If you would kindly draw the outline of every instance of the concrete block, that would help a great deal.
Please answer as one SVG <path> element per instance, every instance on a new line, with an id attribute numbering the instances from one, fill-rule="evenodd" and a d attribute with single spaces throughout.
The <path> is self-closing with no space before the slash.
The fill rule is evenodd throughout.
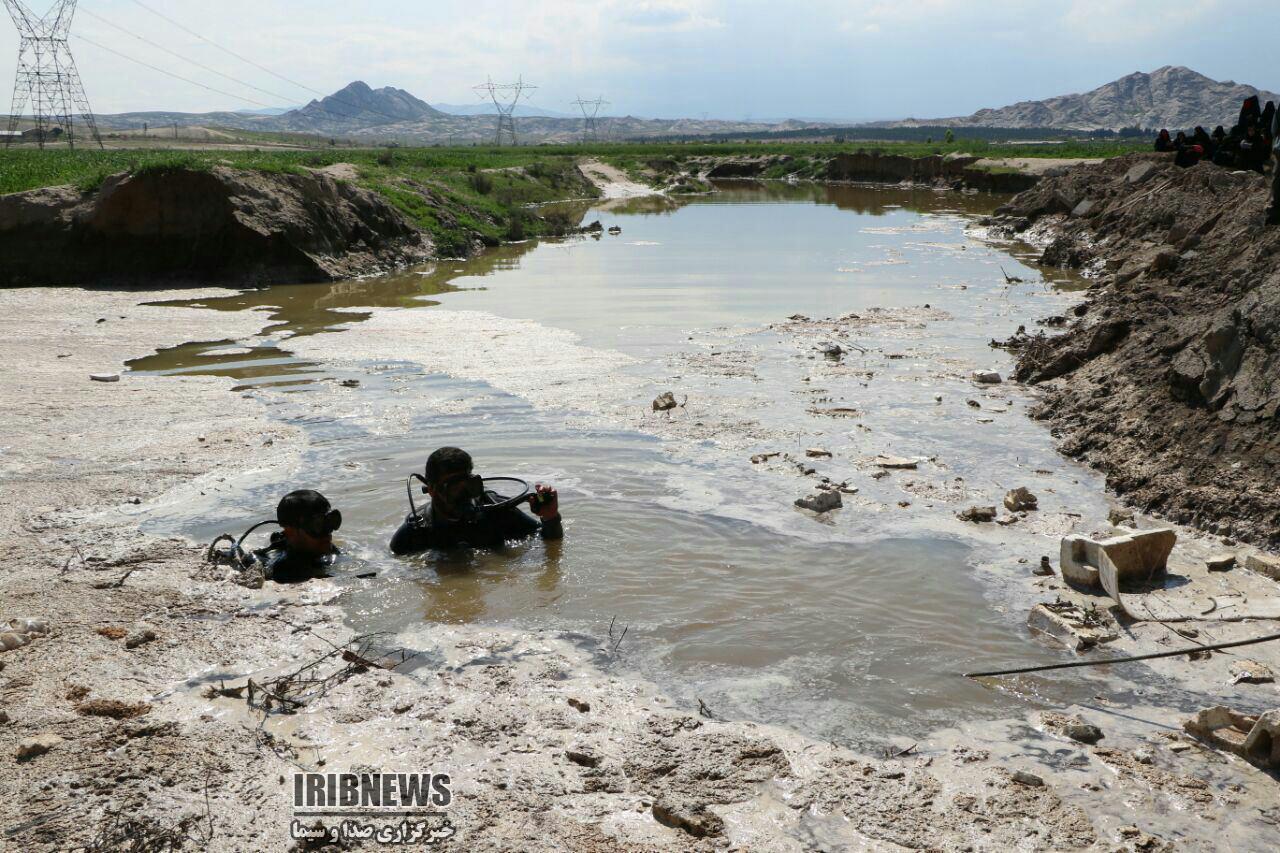
<path id="1" fill-rule="evenodd" d="M 1120 585 L 1163 575 L 1169 555 L 1176 541 L 1176 534 L 1171 528 L 1136 532 L 1099 541 L 1077 534 L 1068 535 L 1062 539 L 1060 551 L 1060 565 L 1063 578 L 1073 585 L 1085 589 L 1104 588 L 1101 572 L 1106 568 L 1113 571 Z"/>

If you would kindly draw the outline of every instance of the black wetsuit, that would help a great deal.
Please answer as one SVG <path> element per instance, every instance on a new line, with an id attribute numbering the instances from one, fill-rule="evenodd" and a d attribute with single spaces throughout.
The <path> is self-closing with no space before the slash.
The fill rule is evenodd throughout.
<path id="1" fill-rule="evenodd" d="M 254 563 L 262 567 L 264 578 L 279 583 L 295 583 L 314 578 L 327 577 L 338 553 L 336 548 L 328 555 L 320 557 L 292 552 L 288 549 L 285 534 L 279 530 L 271 534 L 270 543 L 266 547 L 252 551 Z"/>
<path id="2" fill-rule="evenodd" d="M 469 519 L 450 521 L 438 517 L 428 509 L 420 512 L 417 518 L 410 514 L 394 535 L 389 546 L 395 555 L 411 554 L 430 549 L 447 549 L 457 547 L 469 547 L 499 550 L 508 542 L 525 539 L 537 532 L 545 541 L 563 538 L 563 528 L 559 516 L 543 523 L 516 507 L 481 513 Z M 493 505 L 506 499 L 492 491 L 487 491 L 481 501 L 482 505 Z"/>

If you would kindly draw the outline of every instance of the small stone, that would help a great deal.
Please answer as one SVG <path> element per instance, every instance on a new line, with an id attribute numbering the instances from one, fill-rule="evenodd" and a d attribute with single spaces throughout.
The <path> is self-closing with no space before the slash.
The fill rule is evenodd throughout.
<path id="1" fill-rule="evenodd" d="M 356 379 L 348 379 L 344 380 L 340 383 L 342 387 L 351 388 L 355 388 L 360 386 L 360 380 Z"/>
<path id="2" fill-rule="evenodd" d="M 677 407 L 677 403 L 673 392 L 668 391 L 661 394 L 652 401 L 652 410 L 656 412 L 669 411 Z"/>
<path id="3" fill-rule="evenodd" d="M 1149 270 L 1154 273 L 1164 273 L 1176 270 L 1181 260 L 1180 256 L 1176 251 L 1169 249 L 1163 249 L 1158 252 L 1150 263 Z"/>
<path id="4" fill-rule="evenodd" d="M 48 752 L 59 744 L 63 742 L 63 738 L 51 733 L 43 733 L 38 735 L 21 740 L 17 745 L 15 754 L 18 761 L 26 761 Z"/>
<path id="5" fill-rule="evenodd" d="M 402 701 L 395 704 L 392 708 L 393 713 L 398 714 L 404 714 L 413 709 L 414 702 L 410 701 Z"/>
<path id="6" fill-rule="evenodd" d="M 1209 572 L 1226 572 L 1233 568 L 1236 562 L 1235 554 L 1218 554 L 1208 557 L 1205 562 Z"/>
<path id="7" fill-rule="evenodd" d="M 1246 683 L 1271 683 L 1275 680 L 1273 671 L 1265 664 L 1249 659 L 1240 659 L 1230 665 L 1229 671 L 1233 678 L 1233 684 Z"/>
<path id="8" fill-rule="evenodd" d="M 1180 741 L 1172 743 L 1168 746 L 1169 750 L 1176 753 L 1187 751 L 1191 749 L 1191 745 Z"/>
<path id="9" fill-rule="evenodd" d="M 980 402 L 974 399 L 966 400 L 967 405 L 973 408 L 978 409 L 982 408 Z"/>
<path id="10" fill-rule="evenodd" d="M 1053 576 L 1054 572 L 1050 560 L 1048 556 L 1042 556 L 1039 564 L 1033 571 L 1034 574 L 1038 576 Z"/>
<path id="11" fill-rule="evenodd" d="M 1038 509 L 1038 498 L 1025 487 L 1019 487 L 1007 492 L 1003 502 L 1005 507 L 1012 512 L 1024 512 Z"/>
<path id="12" fill-rule="evenodd" d="M 657 796 L 652 807 L 652 813 L 656 821 L 662 825 L 681 830 L 694 837 L 704 837 L 722 834 L 724 827 L 723 820 L 708 808 L 705 804 L 685 799 L 674 794 L 664 793 Z"/>
<path id="13" fill-rule="evenodd" d="M 128 649 L 133 649 L 155 640 L 158 636 L 154 630 L 150 629 L 140 629 L 129 634 L 125 641 L 125 647 Z"/>
<path id="14" fill-rule="evenodd" d="M 10 721 L 10 717 L 6 711 L 0 708 L 0 724 L 7 723 Z"/>
<path id="15" fill-rule="evenodd" d="M 1045 784 L 1042 778 L 1034 774 L 1021 770 L 1013 772 L 1011 779 L 1017 783 L 1032 787 L 1041 787 Z"/>
<path id="16" fill-rule="evenodd" d="M 581 713 L 586 713 L 590 711 L 590 706 L 587 702 L 573 698 L 569 698 L 567 701 L 570 706 Z"/>
<path id="17" fill-rule="evenodd" d="M 120 381 L 120 375 L 117 373 L 95 373 L 89 375 L 90 381 L 105 383 L 115 383 Z"/>
<path id="18" fill-rule="evenodd" d="M 581 746 L 566 750 L 566 758 L 571 762 L 580 766 L 592 768 L 597 767 L 600 763 L 600 757 L 593 752 L 589 747 Z"/>
<path id="19" fill-rule="evenodd" d="M 971 377 L 974 382 L 981 384 L 1000 384 L 1002 379 L 999 373 L 994 371 L 977 370 L 972 373 Z"/>
<path id="20" fill-rule="evenodd" d="M 1135 523 L 1135 515 L 1133 510 L 1125 508 L 1114 507 L 1109 510 L 1108 519 L 1109 523 L 1115 526 L 1133 527 Z"/>
<path id="21" fill-rule="evenodd" d="M 820 514 L 842 507 L 842 500 L 838 490 L 820 492 L 795 500 L 795 506 Z"/>
<path id="22" fill-rule="evenodd" d="M 1135 762 L 1146 765 L 1150 765 L 1154 763 L 1154 753 L 1149 749 L 1144 748 L 1135 751 L 1132 756 Z"/>
<path id="23" fill-rule="evenodd" d="M 19 648 L 30 643 L 30 637 L 24 633 L 5 632 L 0 634 L 0 648 L 7 651 Z"/>
<path id="24" fill-rule="evenodd" d="M 810 458 L 831 458 L 832 454 L 831 452 L 821 448 L 808 448 L 806 451 L 806 456 Z"/>
<path id="25" fill-rule="evenodd" d="M 984 507 L 973 506 L 956 514 L 960 520 L 976 523 L 988 523 L 994 521 L 997 515 L 997 511 L 994 506 Z"/>
<path id="26" fill-rule="evenodd" d="M 874 463 L 879 467 L 885 469 L 900 469 L 904 470 L 917 468 L 920 460 L 917 458 L 911 458 L 881 455 L 874 458 Z"/>
<path id="27" fill-rule="evenodd" d="M 1150 179 L 1157 170 L 1157 164 L 1150 162 L 1138 164 L 1129 169 L 1125 176 L 1125 182 L 1134 185 L 1139 185 Z"/>

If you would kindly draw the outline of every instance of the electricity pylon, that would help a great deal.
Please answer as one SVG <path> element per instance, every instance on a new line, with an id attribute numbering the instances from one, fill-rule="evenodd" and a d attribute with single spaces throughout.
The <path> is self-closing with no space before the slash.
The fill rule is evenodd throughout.
<path id="1" fill-rule="evenodd" d="M 502 146 L 505 133 L 508 137 L 512 146 L 518 145 L 513 115 L 514 109 L 525 92 L 538 88 L 534 85 L 523 83 L 522 75 L 516 83 L 506 84 L 496 84 L 490 79 L 485 83 L 474 87 L 481 97 L 488 96 L 497 110 L 496 144 Z"/>
<path id="2" fill-rule="evenodd" d="M 77 0 L 58 0 L 43 17 L 35 15 L 21 0 L 2 0 L 21 36 L 15 84 L 5 147 L 11 144 L 24 112 L 29 108 L 34 118 L 37 143 L 43 148 L 54 127 L 59 127 L 69 146 L 74 148 L 76 140 L 75 121 L 77 117 L 87 128 L 93 142 L 103 148 L 94 117 L 69 47 L 68 38 Z"/>
<path id="3" fill-rule="evenodd" d="M 601 96 L 593 100 L 585 100 L 580 96 L 573 104 L 578 106 L 582 112 L 584 120 L 584 141 L 599 141 L 598 115 L 601 108 L 610 104 Z"/>

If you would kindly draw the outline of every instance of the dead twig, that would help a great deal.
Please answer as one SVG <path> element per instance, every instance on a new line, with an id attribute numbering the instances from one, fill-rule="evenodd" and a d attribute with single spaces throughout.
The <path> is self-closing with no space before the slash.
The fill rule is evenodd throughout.
<path id="1" fill-rule="evenodd" d="M 113 589 L 122 588 L 125 582 L 137 569 L 130 569 L 118 579 L 114 581 L 96 583 L 92 585 L 92 588 L 101 590 L 104 589 Z"/>
<path id="2" fill-rule="evenodd" d="M 710 709 L 700 697 L 696 697 L 698 703 L 700 716 L 710 719 L 717 719 L 716 715 Z"/>
<path id="3" fill-rule="evenodd" d="M 616 655 L 617 651 L 626 635 L 629 630 L 629 626 L 626 626 L 617 640 L 612 649 L 612 653 Z"/>
<path id="4" fill-rule="evenodd" d="M 893 751 L 892 748 L 886 748 L 886 757 L 889 759 L 901 758 L 910 754 L 917 748 L 918 742 L 898 751 Z"/>

